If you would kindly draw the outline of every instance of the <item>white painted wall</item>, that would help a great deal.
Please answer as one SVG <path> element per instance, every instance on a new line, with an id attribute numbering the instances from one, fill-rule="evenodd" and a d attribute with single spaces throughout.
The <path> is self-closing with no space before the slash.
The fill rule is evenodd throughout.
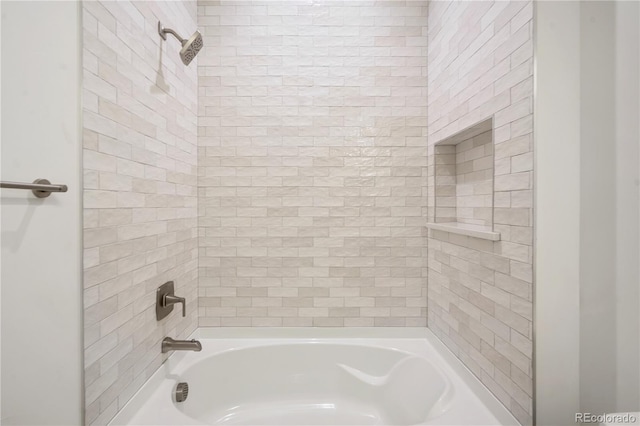
<path id="1" fill-rule="evenodd" d="M 588 1 L 581 4 L 580 13 L 580 140 L 580 364 L 580 403 L 582 408 L 596 413 L 615 412 L 616 388 L 616 258 L 619 254 L 616 249 L 616 214 L 618 207 L 616 200 L 616 107 L 616 75 L 615 2 Z"/>
<path id="2" fill-rule="evenodd" d="M 1 385 L 2 382 L 1 367 L 0 368 L 0 425 L 2 422 L 2 406 L 1 402 L 2 398 Z M 0 332 L 1 330 L 1 316 L 1 285 L 2 257 L 0 254 Z M 2 19 L 0 19 L 0 48 L 2 44 Z M 2 131 L 1 121 L 2 109 L 2 103 L 0 100 L 0 136 Z M 1 65 L 2 63 L 1 53 L 0 56 L 0 83 L 2 79 Z M 1 332 L 0 334 L 0 367 L 2 364 L 1 357 L 2 348 L 1 350 Z M 2 204 L 0 201 L 0 221 L 1 223 L 2 211 Z M 0 1 L 0 18 L 2 15 L 2 4 Z M 2 175 L 2 171 L 1 160 L 0 163 L 0 178 Z M 0 99 L 1 101 L 2 92 L 1 83 L 0 86 Z M 1 159 L 1 136 L 0 138 L 0 161 Z M 1 242 L 1 235 L 0 240 Z M 1 230 L 1 224 L 0 227 Z"/>
<path id="3" fill-rule="evenodd" d="M 638 269 L 640 230 L 638 223 L 640 216 L 638 189 L 640 136 L 638 129 L 639 99 L 640 6 L 635 2 L 586 2 L 537 2 L 536 30 L 537 34 L 536 150 L 537 163 L 536 334 L 536 411 L 538 424 L 574 424 L 574 412 L 640 411 L 640 317 L 640 275 Z"/>
<path id="4" fill-rule="evenodd" d="M 29 191 L 1 190 L 2 215 L 1 330 L 2 424 L 82 425 L 82 377 L 81 197 L 80 160 L 81 151 L 79 102 L 80 72 L 80 16 L 78 2 L 12 2 L 2 1 L 2 105 L 1 180 L 28 181 L 41 178 L 69 185 L 69 193 L 51 195 L 48 199 L 37 199 Z"/>
<path id="5" fill-rule="evenodd" d="M 640 225 L 638 221 L 640 217 L 640 159 L 640 2 L 618 2 L 615 12 L 615 62 L 616 102 L 615 106 L 616 158 L 615 168 L 616 184 L 616 317 L 617 352 L 616 391 L 617 396 L 616 411 L 640 411 L 640 290 Z"/>
<path id="6" fill-rule="evenodd" d="M 580 190 L 580 43 L 580 4 L 576 2 L 536 2 L 535 29 L 535 103 L 534 107 L 535 169 L 535 284 L 534 288 L 535 398 L 536 423 L 542 425 L 554 425 L 573 424 L 573 413 L 579 410 L 579 278 Z"/>

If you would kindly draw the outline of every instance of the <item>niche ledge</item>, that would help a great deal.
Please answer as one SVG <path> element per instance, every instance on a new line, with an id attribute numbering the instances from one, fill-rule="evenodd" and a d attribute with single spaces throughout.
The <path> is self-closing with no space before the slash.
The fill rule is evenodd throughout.
<path id="1" fill-rule="evenodd" d="M 492 231 L 491 229 L 485 226 L 453 222 L 444 222 L 442 223 L 427 223 L 426 225 L 428 229 L 442 231 L 467 236 L 493 241 L 500 241 L 500 233 Z"/>

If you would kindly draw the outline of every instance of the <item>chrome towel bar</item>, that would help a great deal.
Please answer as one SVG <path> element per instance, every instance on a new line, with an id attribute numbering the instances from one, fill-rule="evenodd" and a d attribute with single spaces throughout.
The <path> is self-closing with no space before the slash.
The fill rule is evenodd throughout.
<path id="1" fill-rule="evenodd" d="M 24 189 L 31 190 L 36 197 L 41 198 L 46 198 L 53 192 L 67 192 L 68 188 L 66 185 L 56 184 L 52 184 L 46 179 L 37 179 L 32 183 L 10 182 L 4 181 L 0 182 L 0 188 L 15 189 Z"/>

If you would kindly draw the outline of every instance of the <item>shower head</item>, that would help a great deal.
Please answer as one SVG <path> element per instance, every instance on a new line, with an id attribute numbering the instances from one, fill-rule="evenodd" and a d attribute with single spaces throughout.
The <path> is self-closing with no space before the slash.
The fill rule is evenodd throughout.
<path id="1" fill-rule="evenodd" d="M 178 35 L 174 30 L 167 28 L 163 28 L 160 21 L 158 23 L 158 31 L 161 37 L 166 41 L 166 35 L 167 33 L 171 34 L 181 42 L 182 48 L 180 51 L 180 56 L 182 61 L 185 65 L 189 65 L 201 49 L 203 45 L 202 35 L 197 31 L 187 40 Z"/>
<path id="2" fill-rule="evenodd" d="M 184 64 L 187 65 L 194 59 L 203 46 L 203 40 L 201 34 L 197 31 L 186 41 L 182 40 L 182 48 L 180 51 L 180 56 Z"/>

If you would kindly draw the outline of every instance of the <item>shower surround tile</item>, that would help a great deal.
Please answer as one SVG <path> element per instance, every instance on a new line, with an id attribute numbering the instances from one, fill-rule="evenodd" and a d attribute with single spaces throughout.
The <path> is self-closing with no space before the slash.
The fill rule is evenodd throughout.
<path id="1" fill-rule="evenodd" d="M 84 170 L 85 364 L 87 424 L 106 424 L 163 361 L 158 344 L 165 334 L 182 339 L 198 326 L 285 326 L 425 326 L 428 317 L 429 326 L 524 424 L 531 424 L 532 214 L 532 51 L 530 2 L 429 2 L 363 1 L 324 2 L 264 1 L 156 2 L 84 1 L 83 6 Z M 492 116 L 494 120 L 494 224 L 503 241 L 495 242 L 437 231 L 426 234 L 424 223 L 434 220 L 434 143 Z M 186 36 L 199 24 L 206 46 L 188 69 L 179 61 L 177 40 L 160 43 L 156 20 Z M 172 278 L 187 301 L 187 319 L 175 312 L 158 324 L 154 319 L 155 287 Z"/>
<path id="2" fill-rule="evenodd" d="M 434 222 L 436 199 L 435 182 L 438 157 L 436 143 L 493 116 L 494 191 L 493 208 L 494 231 L 501 234 L 501 241 L 495 242 L 433 230 L 428 241 L 428 326 L 478 377 L 514 415 L 524 425 L 532 425 L 532 246 L 533 242 L 532 199 L 533 168 L 532 155 L 532 94 L 533 90 L 532 1 L 480 1 L 474 2 L 430 1 L 428 43 L 428 218 Z M 455 164 L 456 159 L 452 157 L 446 160 Z"/>
<path id="3" fill-rule="evenodd" d="M 159 352 L 162 337 L 186 338 L 197 326 L 197 72 L 194 62 L 188 69 L 181 62 L 179 57 L 180 43 L 172 37 L 163 43 L 157 31 L 157 20 L 186 36 L 196 29 L 196 2 L 175 2 L 83 1 L 83 8 L 84 246 L 85 352 L 86 424 L 106 424 L 161 364 L 167 356 Z M 183 319 L 178 308 L 167 318 L 157 323 L 155 316 L 155 288 L 169 280 L 176 281 L 176 293 L 187 298 L 187 317 Z"/>
<path id="4" fill-rule="evenodd" d="M 427 2 L 332 1 L 316 3 L 290 1 L 238 2 L 199 1 L 198 6 L 199 25 L 203 32 L 205 44 L 199 63 L 199 177 L 199 308 L 200 326 L 426 326 L 426 238 L 424 227 L 426 210 L 427 122 Z"/>

